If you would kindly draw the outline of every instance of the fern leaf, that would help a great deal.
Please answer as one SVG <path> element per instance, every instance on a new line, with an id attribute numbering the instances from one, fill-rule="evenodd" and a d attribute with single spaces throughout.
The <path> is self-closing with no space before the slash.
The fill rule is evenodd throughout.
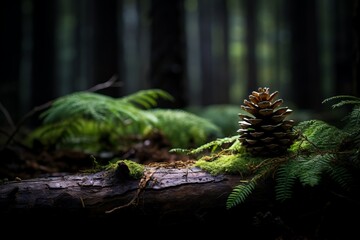
<path id="1" fill-rule="evenodd" d="M 211 153 L 214 153 L 217 149 L 222 147 L 225 144 L 234 143 L 238 140 L 238 136 L 233 136 L 231 137 L 219 138 L 208 142 L 204 144 L 199 146 L 196 148 L 189 151 L 189 154 L 197 154 L 205 151 L 211 149 Z M 231 146 L 234 148 L 235 148 L 235 146 Z M 229 149 L 231 149 L 230 147 Z"/>
<path id="2" fill-rule="evenodd" d="M 351 174 L 349 172 L 345 167 L 339 165 L 335 165 L 328 169 L 328 171 L 327 171 L 329 175 L 334 181 L 335 182 L 340 185 L 343 189 L 348 190 L 350 189 L 350 183 L 351 183 L 353 179 Z"/>
<path id="3" fill-rule="evenodd" d="M 240 105 L 234 104 L 235 105 L 229 104 L 213 104 L 215 105 L 210 105 L 200 109 L 202 110 L 196 110 L 197 115 L 198 115 L 207 119 L 208 119 L 214 123 L 221 128 L 225 136 L 231 136 L 237 132 L 239 126 L 238 123 L 239 116 L 238 116 L 240 113 L 246 115 L 249 113 L 242 109 L 241 109 Z"/>
<path id="4" fill-rule="evenodd" d="M 291 147 L 292 150 L 296 150 L 302 149 L 313 150 L 315 145 L 319 149 L 333 149 L 339 145 L 348 135 L 342 130 L 334 126 L 330 125 L 323 121 L 319 120 L 310 120 L 304 121 L 299 123 L 295 128 L 295 129 L 303 134 L 306 138 L 306 140 L 300 139 L 296 141 Z"/>
<path id="5" fill-rule="evenodd" d="M 220 128 L 207 119 L 198 116 L 189 112 L 183 110 L 169 109 L 151 109 L 147 111 L 152 113 L 158 120 L 155 124 L 155 126 L 165 137 L 171 144 L 172 147 L 177 148 L 187 148 L 196 147 L 214 138 L 222 136 Z"/>
<path id="6" fill-rule="evenodd" d="M 40 141 L 41 143 L 45 145 L 62 144 L 70 139 L 75 135 L 80 133 L 82 124 L 80 120 L 75 118 L 72 118 L 65 121 L 60 121 L 56 123 L 52 124 L 45 124 L 39 127 L 33 131 L 29 135 L 27 141 L 31 144 L 35 139 Z"/>
<path id="7" fill-rule="evenodd" d="M 355 106 L 351 112 L 346 118 L 347 122 L 346 126 L 344 128 L 345 131 L 354 136 L 358 136 L 358 134 L 360 130 L 360 104 L 359 106 Z"/>
<path id="8" fill-rule="evenodd" d="M 190 150 L 186 149 L 178 148 L 172 148 L 174 149 L 170 149 L 169 152 L 172 153 L 185 154 L 189 154 Z"/>
<path id="9" fill-rule="evenodd" d="M 341 101 L 337 103 L 332 105 L 332 108 L 340 107 L 344 105 L 353 104 L 360 104 L 360 98 L 350 95 L 338 95 L 336 96 L 330 97 L 325 99 L 322 103 L 326 103 L 333 100 L 341 100 Z"/>
<path id="10" fill-rule="evenodd" d="M 157 106 L 157 100 L 161 98 L 162 99 L 166 100 L 173 101 L 174 99 L 170 94 L 163 90 L 159 89 L 147 89 L 145 90 L 141 90 L 129 95 L 123 97 L 119 99 L 119 101 L 128 103 L 132 104 L 136 107 L 142 107 L 146 109 L 149 109 L 153 107 Z"/>
<path id="11" fill-rule="evenodd" d="M 319 184 L 323 175 L 327 170 L 330 166 L 331 162 L 334 158 L 333 154 L 319 154 L 315 155 L 311 155 L 305 158 L 304 156 L 301 160 L 298 160 L 299 163 L 297 167 L 297 175 L 299 178 L 300 182 L 304 185 L 315 186 Z"/>
<path id="12" fill-rule="evenodd" d="M 120 124 L 130 120 L 135 121 L 153 121 L 149 114 L 145 114 L 142 110 L 137 108 L 126 102 L 118 101 L 114 98 L 96 93 L 88 92 L 79 92 L 71 94 L 56 99 L 48 110 L 44 111 L 40 116 L 43 120 L 45 124 L 60 121 L 77 117 L 98 121 L 103 122 L 114 122 L 116 119 Z"/>
<path id="13" fill-rule="evenodd" d="M 284 201 L 292 197 L 293 190 L 292 187 L 294 186 L 296 179 L 296 174 L 294 173 L 296 170 L 297 165 L 298 165 L 295 160 L 292 160 L 287 163 L 279 167 L 279 168 L 276 173 L 276 184 L 275 188 L 276 198 L 279 201 Z"/>
<path id="14" fill-rule="evenodd" d="M 239 204 L 244 202 L 248 196 L 252 193 L 255 188 L 256 184 L 256 181 L 254 180 L 250 180 L 250 181 L 244 184 L 240 184 L 234 187 L 232 191 L 229 195 L 227 199 L 226 206 L 227 209 L 229 209 Z"/>

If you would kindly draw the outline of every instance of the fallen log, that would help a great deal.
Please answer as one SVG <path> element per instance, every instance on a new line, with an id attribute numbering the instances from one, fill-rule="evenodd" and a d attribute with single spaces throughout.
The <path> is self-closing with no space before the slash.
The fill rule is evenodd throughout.
<path id="1" fill-rule="evenodd" d="M 146 167 L 142 179 L 122 178 L 112 170 L 93 173 L 83 173 L 53 177 L 47 177 L 7 182 L 0 185 L 0 213 L 3 219 L 13 218 L 31 221 L 35 217 L 39 219 L 45 219 L 45 223 L 51 219 L 66 219 L 71 222 L 96 222 L 97 224 L 113 222 L 124 225 L 140 220 L 148 226 L 173 226 L 197 224 L 207 225 L 211 222 L 216 222 L 215 218 L 223 217 L 222 222 L 229 216 L 230 211 L 225 209 L 227 197 L 235 185 L 239 184 L 240 176 L 226 175 L 214 176 L 196 167 L 184 168 Z"/>
<path id="2" fill-rule="evenodd" d="M 26 233 L 38 236 L 38 231 L 56 231 L 56 235 L 62 234 L 66 236 L 76 233 L 80 236 L 99 234 L 110 234 L 111 238 L 114 230 L 123 235 L 146 236 L 190 236 L 213 237 L 218 234 L 223 237 L 236 235 L 249 239 L 307 239 L 318 235 L 338 238 L 346 233 L 353 234 L 356 229 L 355 223 L 345 216 L 350 213 L 356 217 L 359 208 L 347 201 L 328 194 L 326 189 L 298 188 L 294 199 L 286 203 L 276 204 L 273 197 L 273 183 L 265 182 L 259 186 L 245 202 L 231 209 L 226 209 L 226 201 L 233 188 L 243 180 L 240 175 L 220 175 L 214 176 L 196 167 L 146 167 L 142 179 L 125 178 L 115 170 L 38 178 L 6 182 L 0 185 L 0 205 L 1 231 L 4 236 L 6 231 L 14 235 L 18 231 L 28 229 Z"/>

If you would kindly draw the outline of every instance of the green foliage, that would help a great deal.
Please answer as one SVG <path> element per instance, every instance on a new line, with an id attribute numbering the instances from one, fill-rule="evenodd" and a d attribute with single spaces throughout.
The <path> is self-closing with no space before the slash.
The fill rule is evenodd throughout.
<path id="1" fill-rule="evenodd" d="M 56 99 L 50 107 L 40 115 L 44 123 L 32 132 L 27 140 L 30 145 L 35 141 L 40 141 L 43 145 L 51 147 L 81 150 L 88 153 L 96 154 L 102 151 L 125 151 L 138 142 L 151 136 L 152 134 L 159 133 L 168 140 L 169 144 L 173 147 L 193 147 L 204 143 L 216 137 L 222 136 L 221 131 L 217 126 L 208 120 L 197 116 L 189 112 L 180 110 L 166 109 L 156 109 L 157 99 L 162 98 L 172 101 L 172 97 L 164 91 L 157 89 L 151 89 L 149 90 L 143 90 L 121 98 L 114 98 L 96 93 L 88 92 L 79 92 L 67 95 Z"/>
<path id="2" fill-rule="evenodd" d="M 256 186 L 256 181 L 254 180 L 250 180 L 250 181 L 244 184 L 240 184 L 234 187 L 232 191 L 229 195 L 226 204 L 226 208 L 229 209 L 245 201 L 250 194 L 252 193 Z"/>
<path id="3" fill-rule="evenodd" d="M 295 161 L 289 161 L 288 163 L 283 165 L 279 167 L 276 174 L 277 180 L 277 184 L 275 188 L 276 196 L 277 200 L 283 200 L 288 199 L 292 197 L 293 189 L 292 189 L 297 179 L 296 169 L 293 167 L 298 165 Z"/>
<path id="4" fill-rule="evenodd" d="M 170 150 L 170 152 L 181 153 L 183 154 L 194 155 L 198 158 L 194 165 L 199 167 L 207 171 L 213 175 L 224 174 L 237 174 L 246 175 L 251 173 L 251 168 L 256 165 L 260 163 L 263 159 L 258 157 L 254 157 L 246 153 L 242 145 L 238 140 L 238 136 L 235 135 L 231 137 L 219 138 L 204 144 L 192 149 L 188 149 L 176 148 Z"/>
<path id="5" fill-rule="evenodd" d="M 329 149 L 337 147 L 348 135 L 345 131 L 341 130 L 334 126 L 330 125 L 323 121 L 319 120 L 310 120 L 304 121 L 299 123 L 298 125 L 294 126 L 295 131 L 299 132 L 303 137 L 294 142 L 290 149 L 292 151 L 296 151 L 300 149 L 303 150 L 313 151 L 316 149 Z"/>
<path id="6" fill-rule="evenodd" d="M 73 118 L 69 119 L 65 119 L 57 122 L 44 124 L 37 128 L 32 131 L 29 135 L 27 140 L 30 144 L 36 141 L 40 141 L 43 145 L 48 146 L 56 146 L 59 148 L 65 149 L 69 148 L 76 149 L 83 149 L 89 152 L 95 152 L 99 151 L 103 147 L 98 143 L 100 142 L 99 135 L 105 132 L 106 124 L 96 123 L 98 122 L 83 119 L 79 118 Z"/>
<path id="7" fill-rule="evenodd" d="M 355 96 L 347 95 L 340 95 L 325 99 L 322 103 L 326 103 L 335 100 L 340 101 L 332 105 L 332 108 L 343 107 L 341 106 L 349 105 L 353 107 L 351 112 L 344 118 L 345 124 L 343 131 L 347 133 L 349 136 L 347 140 L 347 144 L 350 149 L 350 153 L 348 158 L 351 162 L 356 168 L 360 168 L 360 98 Z"/>
<path id="8" fill-rule="evenodd" d="M 170 150 L 170 152 L 184 153 L 189 154 L 199 154 L 201 153 L 210 151 L 212 153 L 216 152 L 219 148 L 223 148 L 225 145 L 232 144 L 238 146 L 238 150 L 235 146 L 231 147 L 236 149 L 236 150 L 240 151 L 241 146 L 238 140 L 238 136 L 231 136 L 233 137 L 218 138 L 216 139 L 199 146 L 193 149 L 189 149 L 175 148 Z"/>
<path id="9" fill-rule="evenodd" d="M 248 158 L 245 157 L 241 154 L 226 154 L 222 153 L 222 154 L 217 155 L 217 157 L 213 156 L 213 157 L 214 158 L 210 159 L 206 156 L 199 159 L 195 164 L 195 166 L 197 166 L 210 173 L 213 175 L 224 174 L 222 173 L 231 174 L 240 174 L 245 175 L 249 173 L 249 167 L 250 163 Z"/>
<path id="10" fill-rule="evenodd" d="M 84 118 L 82 119 L 92 120 L 103 123 L 115 123 L 122 125 L 127 125 L 131 122 L 146 122 L 150 123 L 157 120 L 150 114 L 146 114 L 141 108 L 147 109 L 156 106 L 156 100 L 159 98 L 172 99 L 169 94 L 162 90 L 158 89 L 151 89 L 149 90 L 143 90 L 121 98 L 114 98 L 104 95 L 92 92 L 78 92 L 60 97 L 53 102 L 50 108 L 43 112 L 40 116 L 45 124 L 57 122 L 64 120 Z"/>
<path id="11" fill-rule="evenodd" d="M 329 172 L 332 168 L 332 162 L 335 158 L 335 154 L 326 153 L 324 154 L 314 154 L 307 156 L 298 156 L 289 160 L 286 164 L 282 164 L 279 168 L 276 173 L 277 174 L 276 178 L 277 184 L 275 189 L 276 193 L 277 200 L 282 201 L 292 197 L 292 187 L 297 179 L 301 184 L 305 186 L 307 185 L 312 187 L 320 184 L 324 173 Z M 344 173 L 342 172 L 331 171 L 334 175 L 333 178 L 337 181 L 342 182 L 343 176 L 340 176 Z"/>
<path id="12" fill-rule="evenodd" d="M 352 112 L 346 117 L 347 123 L 344 130 L 348 132 L 349 134 L 353 134 L 355 138 L 357 136 L 358 136 L 359 131 L 360 131 L 358 127 L 360 126 L 360 105 L 354 107 Z"/>
<path id="13" fill-rule="evenodd" d="M 162 99 L 172 101 L 174 100 L 172 96 L 168 93 L 165 91 L 158 89 L 147 89 L 145 90 L 141 90 L 129 95 L 125 96 L 121 98 L 121 101 L 126 103 L 130 103 L 141 108 L 149 109 L 157 106 L 157 99 Z"/>
<path id="14" fill-rule="evenodd" d="M 346 122 L 345 127 L 341 129 L 319 120 L 311 120 L 301 122 L 293 128 L 298 133 L 299 137 L 292 145 L 288 154 L 283 156 L 270 158 L 252 158 L 245 154 L 241 143 L 237 140 L 238 136 L 229 137 L 215 140 L 193 149 L 184 152 L 188 154 L 200 154 L 199 155 L 196 165 L 213 174 L 241 174 L 245 179 L 250 177 L 250 180 L 243 181 L 238 185 L 234 187 L 227 200 L 226 207 L 229 209 L 245 201 L 248 196 L 252 193 L 261 180 L 270 177 L 274 178 L 276 183 L 274 191 L 278 201 L 284 201 L 292 197 L 295 183 L 311 187 L 322 184 L 324 179 L 330 180 L 345 190 L 351 189 L 352 173 L 355 170 L 359 171 L 360 127 L 360 100 L 354 97 L 346 96 L 344 101 L 342 97 L 334 97 L 324 102 L 337 99 L 342 101 L 333 105 L 333 108 L 350 104 L 354 104 L 353 109 L 346 118 Z M 200 155 L 204 151 L 207 155 Z"/>
<path id="15" fill-rule="evenodd" d="M 197 114 L 198 115 L 202 117 L 211 121 L 218 126 L 219 126 L 225 136 L 230 136 L 235 135 L 237 131 L 239 126 L 238 122 L 239 118 L 238 113 L 247 114 L 247 112 L 241 109 L 240 105 L 218 104 L 220 105 L 210 105 L 196 112 Z"/>
<path id="16" fill-rule="evenodd" d="M 335 100 L 341 100 L 337 103 L 332 105 L 332 108 L 335 108 L 340 107 L 346 105 L 360 105 L 360 98 L 356 97 L 357 96 L 347 95 L 336 95 L 338 96 L 334 96 L 324 99 L 322 103 L 326 103 Z"/>
<path id="17" fill-rule="evenodd" d="M 339 147 L 347 138 L 348 134 L 322 121 L 316 120 L 301 122 L 297 127 L 297 131 L 300 131 L 302 137 L 295 142 L 291 148 L 293 153 L 281 158 L 275 159 L 268 159 L 264 160 L 263 167 L 259 168 L 254 174 L 259 177 L 275 176 L 276 185 L 275 190 L 277 200 L 283 201 L 292 197 L 294 182 L 298 182 L 304 186 L 308 186 L 312 187 L 321 184 L 322 179 L 326 176 L 330 177 L 334 182 L 345 189 L 349 189 L 349 184 L 351 180 L 351 175 L 348 168 L 343 167 L 342 159 L 338 158 Z M 237 189 L 239 196 L 242 196 L 239 189 Z M 242 198 L 237 201 L 242 202 Z"/>
<path id="18" fill-rule="evenodd" d="M 175 148 L 181 148 L 196 147 L 212 139 L 222 136 L 220 128 L 216 125 L 210 121 L 204 118 L 198 116 L 189 112 L 183 110 L 163 109 L 152 109 L 151 112 L 157 119 L 157 121 L 154 125 L 166 138 L 171 144 Z"/>
<path id="19" fill-rule="evenodd" d="M 59 148 L 81 149 L 86 152 L 92 153 L 96 153 L 103 150 L 119 150 L 127 147 L 132 144 L 131 140 L 129 136 L 137 137 L 144 136 L 150 132 L 149 126 L 153 126 L 157 120 L 155 116 L 144 109 L 155 105 L 155 101 L 160 97 L 171 99 L 167 93 L 159 89 L 143 90 L 121 98 L 114 98 L 96 93 L 90 92 L 78 92 L 60 97 L 54 101 L 50 107 L 39 116 L 44 123 L 32 132 L 27 140 L 30 145 L 36 139 L 46 146 L 55 146 Z"/>

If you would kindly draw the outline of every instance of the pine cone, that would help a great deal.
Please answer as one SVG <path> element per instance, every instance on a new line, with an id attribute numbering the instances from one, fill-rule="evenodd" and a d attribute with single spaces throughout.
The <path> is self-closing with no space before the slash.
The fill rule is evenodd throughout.
<path id="1" fill-rule="evenodd" d="M 284 120 L 288 115 L 292 113 L 292 110 L 287 107 L 279 107 L 284 103 L 282 99 L 274 100 L 278 94 L 278 90 L 270 94 L 269 92 L 269 88 L 265 87 L 252 92 L 249 96 L 249 100 L 244 99 L 244 105 L 240 105 L 242 109 L 250 114 L 238 114 L 242 121 L 239 121 L 240 128 L 238 132 L 240 135 L 239 140 L 250 154 L 260 156 L 274 156 L 284 154 L 296 138 L 296 134 L 293 131 L 294 120 Z"/>

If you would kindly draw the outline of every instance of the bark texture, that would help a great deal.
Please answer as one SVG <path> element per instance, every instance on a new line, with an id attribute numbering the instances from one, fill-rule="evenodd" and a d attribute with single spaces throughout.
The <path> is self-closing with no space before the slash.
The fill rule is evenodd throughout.
<path id="1" fill-rule="evenodd" d="M 125 226 L 129 223 L 139 223 L 149 226 L 175 226 L 208 223 L 208 220 L 230 212 L 226 208 L 226 200 L 233 187 L 239 183 L 240 176 L 228 176 L 222 175 L 214 176 L 198 168 L 185 168 L 147 167 L 142 179 L 123 178 L 115 171 L 105 171 L 88 174 L 81 174 L 39 178 L 20 181 L 12 181 L 0 185 L 0 213 L 3 219 L 15 218 L 24 220 L 43 219 L 45 223 L 49 220 L 67 219 L 66 221 L 81 223 L 85 221 L 89 223 L 94 222 L 98 224 L 113 222 Z"/>

